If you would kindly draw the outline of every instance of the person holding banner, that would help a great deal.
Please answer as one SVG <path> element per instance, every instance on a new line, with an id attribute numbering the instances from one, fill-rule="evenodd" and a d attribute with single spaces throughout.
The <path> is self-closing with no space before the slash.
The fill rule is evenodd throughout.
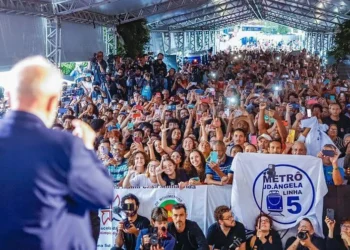
<path id="1" fill-rule="evenodd" d="M 337 148 L 334 145 L 330 144 L 326 144 L 325 146 L 324 144 L 322 151 L 318 153 L 317 157 L 318 157 L 322 159 L 324 172 L 327 184 L 330 185 L 341 185 L 343 184 L 344 176 L 344 170 L 343 168 L 338 166 L 338 159 L 340 154 L 337 152 Z"/>

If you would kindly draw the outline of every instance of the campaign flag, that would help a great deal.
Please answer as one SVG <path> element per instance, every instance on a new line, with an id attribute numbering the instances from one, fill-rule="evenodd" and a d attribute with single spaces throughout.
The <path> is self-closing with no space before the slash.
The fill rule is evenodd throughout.
<path id="1" fill-rule="evenodd" d="M 240 153 L 235 156 L 232 165 L 232 169 L 234 172 L 234 178 L 231 199 L 231 203 L 232 209 L 237 219 L 245 225 L 247 230 L 254 230 L 255 219 L 262 211 L 272 217 L 274 222 L 274 228 L 277 230 L 284 230 L 292 228 L 296 226 L 302 217 L 310 217 L 316 219 L 317 225 L 314 225 L 316 234 L 322 235 L 322 223 L 323 199 L 328 190 L 326 184 L 321 159 L 311 156 L 289 155 L 262 154 L 252 153 Z M 272 173 L 274 168 L 275 173 Z"/>

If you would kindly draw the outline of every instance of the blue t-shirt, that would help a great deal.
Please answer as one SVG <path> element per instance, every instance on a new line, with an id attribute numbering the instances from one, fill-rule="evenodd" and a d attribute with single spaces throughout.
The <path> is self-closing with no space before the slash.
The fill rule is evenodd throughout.
<path id="1" fill-rule="evenodd" d="M 230 170 L 232 164 L 233 158 L 229 156 L 226 156 L 226 158 L 225 162 L 221 163 L 220 165 L 220 169 L 225 175 L 229 175 L 227 174 L 231 173 L 233 174 L 233 171 Z M 214 181 L 221 181 L 220 177 L 218 176 L 216 172 L 212 170 L 209 166 L 210 160 L 209 160 L 206 165 L 206 168 L 205 173 L 207 174 L 211 174 Z"/>
<path id="2" fill-rule="evenodd" d="M 323 168 L 326 181 L 326 184 L 329 185 L 334 185 L 334 182 L 332 176 L 333 170 L 333 166 L 325 166 L 324 164 Z M 337 171 L 339 171 L 343 179 L 344 179 L 344 169 L 339 167 Z"/>

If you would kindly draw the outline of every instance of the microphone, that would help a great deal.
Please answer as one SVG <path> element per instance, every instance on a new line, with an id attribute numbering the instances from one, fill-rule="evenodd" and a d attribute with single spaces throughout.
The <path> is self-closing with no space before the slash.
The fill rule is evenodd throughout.
<path id="1" fill-rule="evenodd" d="M 112 212 L 115 214 L 119 214 L 123 211 L 122 210 L 120 207 L 116 206 L 117 207 L 113 207 Z"/>

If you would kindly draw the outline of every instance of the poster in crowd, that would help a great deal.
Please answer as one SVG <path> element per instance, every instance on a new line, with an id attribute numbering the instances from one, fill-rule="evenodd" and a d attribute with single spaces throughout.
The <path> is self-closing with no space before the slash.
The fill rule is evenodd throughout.
<path id="1" fill-rule="evenodd" d="M 129 188 L 131 189 L 116 188 L 114 194 L 114 202 L 109 208 L 101 209 L 99 214 L 101 221 L 100 234 L 98 244 L 98 250 L 109 250 L 114 244 L 118 225 L 120 221 L 124 219 L 124 214 L 120 211 L 121 201 L 124 196 L 131 193 L 137 196 L 140 202 L 140 206 L 138 214 L 150 218 L 151 211 L 155 206 L 164 207 L 168 212 L 169 217 L 171 217 L 171 209 L 174 204 L 179 203 L 183 203 L 187 206 L 188 219 L 196 221 L 205 233 L 207 229 L 214 221 L 213 210 L 214 212 L 216 206 L 230 204 L 231 186 L 220 187 L 218 186 L 193 186 L 181 190 L 178 188 L 165 187 L 167 188 Z"/>
<path id="2" fill-rule="evenodd" d="M 272 216 L 275 230 L 286 230 L 295 227 L 303 217 L 309 217 L 317 224 L 315 230 L 317 234 L 322 235 L 322 222 L 323 198 L 328 191 L 325 181 L 321 159 L 312 156 L 282 155 L 273 155 L 263 154 L 245 153 L 243 154 L 237 154 L 232 164 L 232 168 L 235 176 L 239 176 L 239 178 L 234 178 L 231 201 L 233 211 L 238 220 L 242 222 L 248 230 L 254 230 L 255 219 L 260 213 L 260 209 L 266 214 Z"/>

